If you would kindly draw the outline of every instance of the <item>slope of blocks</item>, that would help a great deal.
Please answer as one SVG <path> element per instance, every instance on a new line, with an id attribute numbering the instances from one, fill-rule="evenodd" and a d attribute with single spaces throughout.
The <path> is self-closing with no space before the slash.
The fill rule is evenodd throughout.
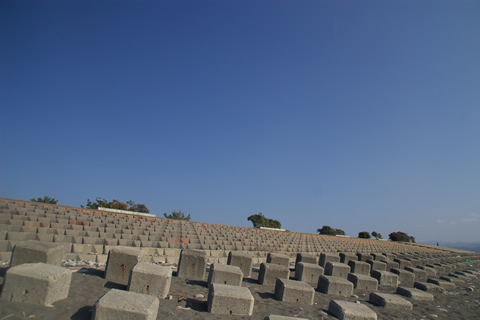
<path id="1" fill-rule="evenodd" d="M 287 303 L 314 308 L 318 297 L 329 297 L 328 312 L 339 319 L 377 319 L 378 310 L 389 309 L 409 312 L 413 307 L 412 301 L 434 301 L 434 296 L 477 278 L 478 274 L 467 261 L 480 262 L 480 255 L 469 252 L 454 252 L 444 248 L 392 242 L 276 231 L 165 219 L 5 199 L 0 199 L 0 259 L 12 261 L 11 268 L 7 270 L 1 298 L 11 301 L 48 305 L 68 297 L 71 275 L 71 271 L 59 266 L 62 260 L 88 260 L 105 264 L 104 280 L 118 285 L 95 302 L 93 319 L 145 319 L 156 319 L 161 301 L 169 296 L 172 278 L 204 286 L 208 293 L 205 311 L 218 315 L 255 316 L 256 290 L 249 289 L 246 284 L 256 283 L 263 295 L 275 299 L 277 303 Z M 352 302 L 352 294 L 367 291 L 367 300 Z M 157 265 L 162 263 L 177 264 L 177 271 L 172 273 L 172 267 Z M 284 317 L 271 315 L 272 319 Z"/>

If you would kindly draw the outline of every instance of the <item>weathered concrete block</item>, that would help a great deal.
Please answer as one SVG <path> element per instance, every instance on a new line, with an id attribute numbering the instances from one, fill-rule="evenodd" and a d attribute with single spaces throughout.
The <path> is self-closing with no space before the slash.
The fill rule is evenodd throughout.
<path id="1" fill-rule="evenodd" d="M 358 256 L 354 254 L 342 253 L 340 253 L 340 262 L 343 263 L 348 264 L 349 260 L 358 261 Z"/>
<path id="2" fill-rule="evenodd" d="M 434 296 L 430 293 L 414 288 L 398 287 L 397 287 L 396 293 L 405 296 L 414 300 L 427 301 L 432 301 L 434 300 Z"/>
<path id="3" fill-rule="evenodd" d="M 309 320 L 305 318 L 290 317 L 288 316 L 274 315 L 269 315 L 263 320 Z"/>
<path id="4" fill-rule="evenodd" d="M 207 257 L 205 252 L 197 250 L 185 249 L 181 251 L 180 258 L 178 263 L 177 274 L 179 278 L 183 278 L 193 280 L 204 280 L 206 275 Z"/>
<path id="5" fill-rule="evenodd" d="M 290 272 L 288 268 L 282 265 L 267 263 L 261 263 L 260 268 L 258 279 L 259 283 L 263 285 L 275 285 L 277 279 L 289 279 Z"/>
<path id="6" fill-rule="evenodd" d="M 383 271 L 373 270 L 371 274 L 371 276 L 378 280 L 379 281 L 379 285 L 392 286 L 397 287 L 398 285 L 398 275 L 395 274 L 387 271 Z"/>
<path id="7" fill-rule="evenodd" d="M 373 253 L 370 255 L 372 255 L 375 261 L 387 261 L 386 255 L 385 257 L 383 254 L 379 253 Z"/>
<path id="8" fill-rule="evenodd" d="M 127 291 L 113 289 L 108 292 L 95 303 L 92 320 L 127 320 L 131 319 L 142 320 L 156 320 L 159 306 L 159 301 L 156 296 L 148 295 Z"/>
<path id="9" fill-rule="evenodd" d="M 343 278 L 337 277 L 321 275 L 323 276 L 320 276 L 317 288 L 320 292 L 328 294 L 336 295 L 340 296 L 349 297 L 353 294 L 353 283 Z"/>
<path id="10" fill-rule="evenodd" d="M 162 299 L 166 298 L 170 290 L 172 275 L 172 271 L 171 267 L 155 265 L 144 263 L 138 263 L 132 268 L 128 285 L 128 291 L 149 295 L 152 295 Z"/>
<path id="11" fill-rule="evenodd" d="M 234 251 L 230 251 L 228 257 L 227 265 L 228 264 L 229 265 L 236 266 L 240 268 L 245 278 L 250 278 L 251 276 L 253 264 L 253 257 L 249 253 Z"/>
<path id="12" fill-rule="evenodd" d="M 412 310 L 413 306 L 411 302 L 405 299 L 400 297 L 399 295 L 391 294 L 376 292 L 372 292 L 369 298 L 369 302 L 370 302 L 376 305 L 390 309 L 403 310 Z"/>
<path id="13" fill-rule="evenodd" d="M 252 316 L 254 304 L 254 299 L 248 288 L 244 287 L 232 286 L 212 283 L 209 288 L 208 299 L 208 312 L 215 314 L 238 315 L 243 315 Z"/>
<path id="14" fill-rule="evenodd" d="M 350 260 L 348 263 L 351 269 L 351 273 L 359 274 L 370 275 L 371 269 L 371 265 L 367 263 L 362 261 L 358 261 Z"/>
<path id="15" fill-rule="evenodd" d="M 313 305 L 314 297 L 315 290 L 309 285 L 305 282 L 292 280 L 282 279 L 277 279 L 275 288 L 274 293 L 277 299 L 281 301 L 290 302 L 308 305 Z"/>
<path id="16" fill-rule="evenodd" d="M 299 253 L 298 254 L 297 252 L 295 265 L 297 266 L 299 262 L 301 262 L 313 264 L 318 264 L 319 258 L 319 256 L 315 254 Z"/>
<path id="17" fill-rule="evenodd" d="M 426 272 L 427 278 L 430 277 L 435 277 L 437 273 L 437 271 L 433 268 L 425 266 L 418 266 L 416 267 L 422 270 L 425 270 Z"/>
<path id="18" fill-rule="evenodd" d="M 420 290 L 425 291 L 431 293 L 441 293 L 445 291 L 446 290 L 442 287 L 432 283 L 422 282 L 415 282 L 414 285 L 414 287 Z"/>
<path id="19" fill-rule="evenodd" d="M 242 285 L 243 278 L 243 274 L 240 268 L 236 266 L 215 263 L 210 266 L 208 281 L 208 285 L 215 283 L 227 285 L 238 286 Z"/>
<path id="20" fill-rule="evenodd" d="M 267 258 L 267 263 L 274 264 L 282 265 L 288 268 L 290 264 L 290 259 L 288 255 L 277 253 L 268 253 Z"/>
<path id="21" fill-rule="evenodd" d="M 330 253 L 321 253 L 319 261 L 319 265 L 324 268 L 327 262 L 340 262 L 340 258 L 338 254 Z"/>
<path id="22" fill-rule="evenodd" d="M 358 261 L 364 261 L 364 262 L 368 260 L 373 260 L 373 256 L 369 253 L 357 253 Z"/>
<path id="23" fill-rule="evenodd" d="M 347 278 L 347 275 L 350 273 L 351 269 L 349 265 L 343 263 L 337 262 L 327 262 L 325 266 L 325 270 L 324 274 L 327 275 L 338 277 Z"/>
<path id="24" fill-rule="evenodd" d="M 405 286 L 413 287 L 413 286 L 415 279 L 415 274 L 406 270 L 394 268 L 393 268 L 389 271 L 391 272 L 398 275 L 398 280 L 400 285 Z"/>
<path id="25" fill-rule="evenodd" d="M 352 302 L 337 300 L 330 300 L 329 307 L 328 311 L 341 320 L 377 320 L 377 314 L 372 310 L 365 305 Z"/>
<path id="26" fill-rule="evenodd" d="M 388 270 L 387 269 L 387 265 L 384 261 L 380 260 L 381 261 L 373 260 L 368 260 L 366 261 L 371 267 L 371 272 L 373 272 L 373 270 L 384 271 Z"/>
<path id="27" fill-rule="evenodd" d="M 447 290 L 454 290 L 456 287 L 455 283 L 442 280 L 430 278 L 428 278 L 427 281 L 427 283 L 431 283 L 439 286 Z"/>
<path id="28" fill-rule="evenodd" d="M 300 281 L 302 281 L 313 284 L 318 284 L 318 280 L 320 276 L 324 274 L 324 269 L 320 266 L 317 264 L 308 263 L 304 262 L 300 262 L 296 265 L 295 274 L 295 278 Z"/>
<path id="29" fill-rule="evenodd" d="M 56 301 L 64 299 L 68 297 L 72 274 L 71 270 L 57 266 L 41 263 L 22 264 L 8 269 L 4 281 L 2 294 L 1 298 L 9 301 L 50 306 Z"/>
<path id="30" fill-rule="evenodd" d="M 42 242 L 33 240 L 30 241 L 18 242 L 13 249 L 11 260 L 11 267 L 17 266 L 26 263 L 44 263 L 52 265 L 60 266 L 63 258 L 64 247 L 63 244 Z"/>
<path id="31" fill-rule="evenodd" d="M 466 283 L 463 280 L 452 277 L 442 276 L 441 275 L 439 279 L 445 281 L 455 283 L 456 285 L 460 285 Z"/>
<path id="32" fill-rule="evenodd" d="M 393 260 L 399 264 L 398 270 L 399 269 L 404 269 L 405 267 L 409 267 L 411 266 L 411 262 L 407 260 L 403 259 L 395 259 Z"/>
<path id="33" fill-rule="evenodd" d="M 362 274 L 349 273 L 347 278 L 348 280 L 349 281 L 353 283 L 355 289 L 358 289 L 376 291 L 378 288 L 378 280 L 368 275 Z"/>
<path id="34" fill-rule="evenodd" d="M 427 277 L 426 275 L 426 271 L 415 267 L 405 267 L 404 269 L 415 274 L 415 280 L 418 281 L 426 281 Z"/>
<path id="35" fill-rule="evenodd" d="M 105 274 L 105 279 L 112 282 L 124 285 L 128 285 L 129 276 L 132 269 L 138 263 L 143 262 L 144 257 L 144 253 L 139 249 L 128 247 L 113 247 L 108 253 L 108 257 Z"/>

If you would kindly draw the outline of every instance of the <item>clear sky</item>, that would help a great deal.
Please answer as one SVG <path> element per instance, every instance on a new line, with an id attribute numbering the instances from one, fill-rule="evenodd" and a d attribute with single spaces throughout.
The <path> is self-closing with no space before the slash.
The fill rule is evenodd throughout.
<path id="1" fill-rule="evenodd" d="M 177 210 L 192 214 L 192 220 L 251 227 L 247 217 L 258 212 L 280 221 L 287 230 L 312 233 L 324 225 L 345 230 L 348 235 L 357 236 L 360 231 L 378 231 L 386 238 L 391 231 L 403 231 L 420 241 L 480 241 L 480 1 L 298 1 L 14 1 L 0 1 L 0 197 L 27 199 L 47 195 L 60 200 L 60 204 L 78 206 L 98 197 L 143 203 L 159 216 Z"/>

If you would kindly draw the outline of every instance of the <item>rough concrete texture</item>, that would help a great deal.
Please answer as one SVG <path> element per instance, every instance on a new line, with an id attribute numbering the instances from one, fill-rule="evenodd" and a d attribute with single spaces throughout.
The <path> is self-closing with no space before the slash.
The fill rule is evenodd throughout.
<path id="1" fill-rule="evenodd" d="M 387 269 L 387 263 L 382 260 L 379 261 L 375 260 L 370 260 L 370 259 L 366 261 L 366 262 L 371 265 L 371 272 L 373 272 L 373 270 L 384 271 L 388 270 Z"/>
<path id="2" fill-rule="evenodd" d="M 351 270 L 350 266 L 346 264 L 338 262 L 327 262 L 325 266 L 325 270 L 323 274 L 338 277 L 347 278 L 347 276 L 350 272 Z"/>
<path id="3" fill-rule="evenodd" d="M 371 269 L 371 265 L 367 263 L 362 261 L 358 261 L 350 260 L 348 263 L 351 269 L 351 273 L 359 274 L 370 275 Z"/>
<path id="4" fill-rule="evenodd" d="M 378 289 L 378 280 L 368 275 L 351 273 L 347 276 L 348 281 L 352 282 L 354 286 L 355 289 L 357 289 L 375 291 Z"/>
<path id="5" fill-rule="evenodd" d="M 288 255 L 277 253 L 268 253 L 266 262 L 268 263 L 281 265 L 286 267 L 288 268 L 290 264 L 290 259 Z"/>
<path id="6" fill-rule="evenodd" d="M 332 253 L 321 253 L 319 261 L 319 265 L 324 268 L 327 262 L 340 262 L 340 257 L 338 254 Z"/>
<path id="7" fill-rule="evenodd" d="M 215 314 L 236 315 L 243 315 L 252 316 L 254 304 L 254 299 L 248 288 L 245 287 L 231 286 L 213 283 L 215 284 L 210 284 L 208 296 L 208 312 Z"/>
<path id="8" fill-rule="evenodd" d="M 246 278 L 250 278 L 251 276 L 253 264 L 253 259 L 250 253 L 234 251 L 230 251 L 228 257 L 227 264 L 230 265 L 239 267 L 242 271 L 244 277 Z"/>
<path id="9" fill-rule="evenodd" d="M 128 291 L 149 295 L 152 295 L 162 299 L 166 298 L 170 290 L 172 275 L 172 269 L 169 267 L 143 263 L 138 263 L 131 271 L 128 286 Z"/>
<path id="10" fill-rule="evenodd" d="M 297 252 L 295 265 L 297 266 L 299 262 L 309 263 L 314 264 L 318 264 L 319 258 L 319 256 L 315 254 L 299 253 L 298 254 Z"/>
<path id="11" fill-rule="evenodd" d="M 397 287 L 396 293 L 414 300 L 427 301 L 432 301 L 434 300 L 434 296 L 430 293 L 414 288 L 398 287 Z"/>
<path id="12" fill-rule="evenodd" d="M 63 258 L 64 248 L 63 244 L 43 242 L 34 240 L 29 241 L 25 241 L 17 243 L 13 249 L 10 267 L 17 266 L 26 263 L 44 263 L 53 265 L 60 266 Z"/>
<path id="13" fill-rule="evenodd" d="M 67 298 L 69 292 L 72 274 L 71 270 L 57 266 L 41 263 L 34 263 L 30 264 L 22 264 L 8 269 L 4 280 L 2 294 L 1 298 L 14 302 L 28 303 L 49 306 L 59 300 Z"/>
<path id="14" fill-rule="evenodd" d="M 105 279 L 112 282 L 124 285 L 128 285 L 129 276 L 131 271 L 136 264 L 143 261 L 144 257 L 144 254 L 142 250 L 130 247 L 124 247 L 121 246 L 113 248 L 109 251 L 105 274 Z"/>
<path id="15" fill-rule="evenodd" d="M 290 317 L 288 316 L 274 315 L 269 315 L 263 320 L 309 320 L 305 318 Z"/>
<path id="16" fill-rule="evenodd" d="M 420 290 L 425 291 L 431 293 L 441 293 L 445 291 L 446 290 L 442 287 L 432 283 L 422 282 L 415 282 L 414 285 L 414 287 Z"/>
<path id="17" fill-rule="evenodd" d="M 415 274 L 411 272 L 401 269 L 396 268 L 392 268 L 390 271 L 398 276 L 398 280 L 400 285 L 405 286 L 413 287 L 413 286 L 415 279 Z"/>
<path id="18" fill-rule="evenodd" d="M 447 290 L 454 290 L 456 287 L 455 283 L 433 278 L 428 278 L 427 281 L 427 283 L 431 283 L 442 287 Z"/>
<path id="19" fill-rule="evenodd" d="M 391 272 L 385 271 L 373 270 L 371 274 L 371 276 L 378 280 L 379 284 L 380 285 L 391 286 L 395 287 L 398 286 L 398 275 L 395 274 Z"/>
<path id="20" fill-rule="evenodd" d="M 369 301 L 372 303 L 379 306 L 391 309 L 404 310 L 412 310 L 413 306 L 411 302 L 395 294 L 390 294 L 377 292 L 373 292 L 370 294 Z"/>
<path id="21" fill-rule="evenodd" d="M 377 314 L 371 309 L 365 305 L 357 303 L 345 301 L 337 300 L 330 300 L 329 307 L 328 311 L 339 319 L 342 320 L 377 320 Z"/>
<path id="22" fill-rule="evenodd" d="M 275 288 L 274 293 L 276 298 L 281 301 L 289 302 L 308 305 L 313 305 L 315 290 L 310 285 L 305 282 L 292 280 L 282 279 L 277 279 Z"/>
<path id="23" fill-rule="evenodd" d="M 342 253 L 340 253 L 340 262 L 342 263 L 349 264 L 347 263 L 351 260 L 354 261 L 358 261 L 358 256 L 354 254 Z"/>
<path id="24" fill-rule="evenodd" d="M 259 283 L 263 285 L 275 285 L 277 279 L 289 279 L 290 271 L 288 268 L 282 265 L 266 263 L 261 263 L 260 268 L 258 279 Z"/>
<path id="25" fill-rule="evenodd" d="M 227 285 L 238 286 L 242 285 L 243 278 L 243 274 L 240 268 L 236 266 L 215 263 L 210 266 L 208 281 L 208 285 L 214 283 Z"/>
<path id="26" fill-rule="evenodd" d="M 207 259 L 206 253 L 204 251 L 194 250 L 186 250 L 181 250 L 180 258 L 178 264 L 177 270 L 177 274 L 179 278 L 183 278 L 191 280 L 205 280 L 206 275 Z"/>
<path id="27" fill-rule="evenodd" d="M 146 295 L 138 293 L 114 289 L 113 289 L 108 292 L 95 303 L 92 320 L 128 320 L 132 319 L 139 320 L 153 320 L 157 319 L 159 301 L 157 297 L 150 295 Z"/>
<path id="28" fill-rule="evenodd" d="M 347 297 L 351 296 L 353 292 L 353 283 L 343 278 L 337 277 L 321 275 L 323 276 L 320 276 L 317 288 L 322 293 L 335 295 Z"/>
<path id="29" fill-rule="evenodd" d="M 324 269 L 320 266 L 317 264 L 307 263 L 303 262 L 299 262 L 296 266 L 295 273 L 295 278 L 300 281 L 302 281 L 316 285 L 318 282 L 319 277 L 324 274 Z"/>
<path id="30" fill-rule="evenodd" d="M 404 269 L 415 274 L 415 281 L 426 281 L 427 277 L 427 275 L 426 271 L 415 267 L 405 267 Z"/>

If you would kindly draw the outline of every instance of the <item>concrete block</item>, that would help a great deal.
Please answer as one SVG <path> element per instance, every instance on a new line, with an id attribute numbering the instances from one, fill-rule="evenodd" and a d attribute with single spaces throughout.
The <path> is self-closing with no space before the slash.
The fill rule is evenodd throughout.
<path id="1" fill-rule="evenodd" d="M 347 277 L 347 280 L 353 283 L 355 289 L 357 289 L 375 291 L 378 289 L 378 280 L 368 275 L 362 274 L 349 273 Z"/>
<path id="2" fill-rule="evenodd" d="M 412 310 L 413 306 L 411 302 L 403 298 L 398 295 L 378 292 L 372 292 L 370 295 L 369 300 L 372 304 L 376 305 L 390 309 L 401 310 Z"/>
<path id="3" fill-rule="evenodd" d="M 405 286 L 413 287 L 413 286 L 415 279 L 415 274 L 406 270 L 394 268 L 393 268 L 389 271 L 391 272 L 398 275 L 398 280 L 400 285 Z"/>
<path id="4" fill-rule="evenodd" d="M 251 276 L 253 264 L 253 258 L 251 254 L 249 253 L 234 251 L 230 251 L 228 257 L 227 264 L 230 265 L 239 267 L 242 272 L 244 277 L 246 278 L 250 278 Z"/>
<path id="5" fill-rule="evenodd" d="M 369 253 L 357 253 L 358 261 L 362 261 L 366 262 L 368 260 L 373 260 L 373 256 Z"/>
<path id="6" fill-rule="evenodd" d="M 397 287 L 396 293 L 414 300 L 425 301 L 432 301 L 434 300 L 434 296 L 430 293 L 414 288 L 398 287 Z"/>
<path id="7" fill-rule="evenodd" d="M 305 282 L 285 279 L 277 279 L 274 292 L 276 298 L 281 301 L 289 302 L 308 305 L 313 305 L 314 297 L 315 290 L 311 286 Z"/>
<path id="8" fill-rule="evenodd" d="M 267 258 L 267 263 L 274 264 L 276 264 L 284 266 L 288 268 L 290 264 L 290 259 L 288 255 L 277 253 L 268 253 Z"/>
<path id="9" fill-rule="evenodd" d="M 340 262 L 340 257 L 338 254 L 330 253 L 321 253 L 319 261 L 319 265 L 324 268 L 327 262 Z"/>
<path id="10" fill-rule="evenodd" d="M 13 249 L 11 261 L 11 267 L 17 266 L 26 263 L 37 263 L 37 262 L 60 266 L 63 258 L 64 246 L 61 244 L 55 243 L 51 243 L 36 241 L 27 241 L 23 242 L 18 242 Z"/>
<path id="11" fill-rule="evenodd" d="M 258 278 L 259 283 L 263 285 L 275 285 L 277 279 L 289 279 L 290 272 L 288 268 L 282 265 L 267 263 L 261 263 Z"/>
<path id="12" fill-rule="evenodd" d="M 131 319 L 140 320 L 156 320 L 159 306 L 159 301 L 157 297 L 150 295 L 146 295 L 133 292 L 113 289 L 108 292 L 95 303 L 92 320 L 127 320 Z"/>
<path id="13" fill-rule="evenodd" d="M 399 269 L 404 269 L 406 267 L 411 267 L 411 265 L 410 261 L 403 259 L 395 259 L 393 260 L 399 264 L 398 270 Z"/>
<path id="14" fill-rule="evenodd" d="M 320 266 L 317 264 L 303 262 L 299 262 L 296 266 L 295 273 L 295 278 L 300 281 L 302 281 L 316 285 L 318 282 L 319 277 L 324 274 L 324 269 Z"/>
<path id="15" fill-rule="evenodd" d="M 433 268 L 425 266 L 418 266 L 416 267 L 422 270 L 425 270 L 426 272 L 427 279 L 429 277 L 435 277 L 437 273 L 437 271 Z"/>
<path id="16" fill-rule="evenodd" d="M 341 320 L 377 320 L 377 314 L 367 306 L 363 304 L 352 302 L 337 300 L 330 300 L 328 311 L 336 317 Z"/>
<path id="17" fill-rule="evenodd" d="M 207 259 L 206 253 L 203 251 L 185 249 L 181 251 L 179 260 L 178 264 L 177 273 L 178 277 L 191 280 L 205 280 L 206 275 Z"/>
<path id="18" fill-rule="evenodd" d="M 340 262 L 343 263 L 348 264 L 349 260 L 358 261 L 358 256 L 354 254 L 340 253 Z"/>
<path id="19" fill-rule="evenodd" d="M 373 272 L 373 270 L 384 271 L 388 270 L 387 269 L 387 264 L 381 260 L 380 261 L 374 260 L 369 260 L 365 261 L 371 266 L 371 272 Z"/>
<path id="20" fill-rule="evenodd" d="M 15 266 L 7 270 L 3 285 L 3 289 L 1 298 L 9 301 L 50 306 L 55 302 L 64 299 L 68 297 L 72 275 L 72 271 L 68 269 L 53 265 L 41 263 L 28 263 Z"/>
<path id="21" fill-rule="evenodd" d="M 347 278 L 347 275 L 350 273 L 351 269 L 349 265 L 343 263 L 337 262 L 327 262 L 325 266 L 325 270 L 324 274 L 332 276 L 339 277 Z"/>
<path id="22" fill-rule="evenodd" d="M 208 301 L 208 312 L 214 314 L 237 315 L 241 315 L 252 316 L 254 304 L 254 299 L 248 288 L 244 287 L 223 285 L 214 283 L 209 286 Z"/>
<path id="23" fill-rule="evenodd" d="M 372 270 L 371 276 L 379 281 L 379 285 L 390 286 L 397 287 L 398 285 L 398 275 L 391 272 L 385 271 Z"/>
<path id="24" fill-rule="evenodd" d="M 414 287 L 420 290 L 425 291 L 431 293 L 441 293 L 445 291 L 446 290 L 442 287 L 432 283 L 422 282 L 415 282 L 414 285 Z"/>
<path id="25" fill-rule="evenodd" d="M 297 266 L 299 262 L 301 262 L 313 264 L 318 264 L 319 258 L 319 256 L 315 254 L 301 253 L 297 253 L 296 257 L 295 266 Z"/>
<path id="26" fill-rule="evenodd" d="M 367 263 L 362 261 L 358 261 L 350 260 L 348 263 L 351 269 L 351 273 L 359 274 L 370 275 L 371 269 L 371 265 Z"/>
<path id="27" fill-rule="evenodd" d="M 427 283 L 433 283 L 431 284 L 437 285 L 447 290 L 455 290 L 456 286 L 455 283 L 433 278 L 428 278 L 427 281 Z"/>
<path id="28" fill-rule="evenodd" d="M 138 263 L 143 262 L 144 257 L 144 253 L 140 249 L 128 247 L 113 247 L 108 253 L 108 257 L 105 274 L 105 279 L 112 282 L 117 283 L 124 285 L 128 285 L 129 275 L 134 266 Z"/>
<path id="29" fill-rule="evenodd" d="M 426 271 L 415 267 L 405 267 L 404 269 L 415 274 L 415 281 L 426 281 L 427 278 Z"/>
<path id="30" fill-rule="evenodd" d="M 236 266 L 215 263 L 210 266 L 210 269 L 208 279 L 208 283 L 209 287 L 212 283 L 236 286 L 241 286 L 243 279 L 243 274 L 240 268 Z"/>
<path id="31" fill-rule="evenodd" d="M 322 275 L 320 276 L 317 288 L 322 293 L 335 295 L 347 297 L 351 296 L 353 292 L 353 283 L 344 278 L 329 276 Z"/>
<path id="32" fill-rule="evenodd" d="M 288 316 L 274 315 L 269 315 L 263 320 L 309 320 L 305 318 L 290 317 Z"/>
<path id="33" fill-rule="evenodd" d="M 156 296 L 157 298 L 162 299 L 166 298 L 170 290 L 172 275 L 172 269 L 167 266 L 162 266 L 144 263 L 138 263 L 133 268 L 129 277 L 128 290 L 134 292 L 143 294 Z"/>
<path id="34" fill-rule="evenodd" d="M 440 276 L 439 279 L 445 281 L 455 283 L 456 285 L 460 285 L 466 283 L 463 280 L 452 277 L 444 276 Z"/>

